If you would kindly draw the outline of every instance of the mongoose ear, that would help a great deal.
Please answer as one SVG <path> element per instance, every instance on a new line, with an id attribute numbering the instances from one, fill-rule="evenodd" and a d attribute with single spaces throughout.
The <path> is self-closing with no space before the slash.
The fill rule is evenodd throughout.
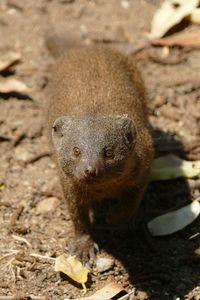
<path id="1" fill-rule="evenodd" d="M 69 127 L 69 126 L 71 122 L 71 118 L 66 116 L 62 116 L 58 118 L 57 118 L 53 124 L 52 129 L 52 134 L 53 138 L 58 138 L 63 136 L 63 133 L 65 128 Z"/>
<path id="2" fill-rule="evenodd" d="M 132 148 L 134 145 L 136 141 L 136 130 L 135 125 L 133 121 L 133 120 L 128 117 L 121 117 L 121 122 L 123 133 L 125 144 L 130 148 Z"/>

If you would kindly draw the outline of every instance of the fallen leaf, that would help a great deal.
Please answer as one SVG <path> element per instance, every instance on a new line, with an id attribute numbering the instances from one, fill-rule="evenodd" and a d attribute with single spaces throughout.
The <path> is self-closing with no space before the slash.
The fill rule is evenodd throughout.
<path id="1" fill-rule="evenodd" d="M 15 64 L 20 61 L 21 57 L 22 56 L 18 53 L 10 52 L 12 53 L 9 53 L 6 57 L 6 58 L 0 60 L 0 72 L 7 70 L 9 68 Z"/>
<path id="2" fill-rule="evenodd" d="M 89 271 L 86 267 L 84 267 L 80 261 L 76 258 L 73 256 L 68 256 L 68 257 L 64 254 L 63 254 L 56 258 L 55 263 L 55 271 L 60 272 L 62 272 L 78 283 L 82 284 L 83 287 L 86 292 L 85 284 L 87 280 Z"/>
<path id="3" fill-rule="evenodd" d="M 14 92 L 21 93 L 23 93 L 21 94 L 29 92 L 29 88 L 26 85 L 26 84 L 16 79 L 7 79 L 0 82 L 0 93 L 4 93 L 3 94 Z"/>
<path id="4" fill-rule="evenodd" d="M 118 294 L 124 290 L 122 286 L 115 282 L 111 282 L 96 292 L 92 295 L 87 297 L 83 297 L 74 299 L 75 300 L 110 300 L 112 299 Z M 69 298 L 65 298 L 64 300 L 69 300 Z"/>
<path id="5" fill-rule="evenodd" d="M 187 161 L 180 158 L 172 154 L 168 154 L 168 155 L 163 156 L 154 160 L 151 170 L 150 177 L 151 180 L 154 181 L 168 180 L 177 178 L 181 177 L 188 178 L 192 178 L 197 176 L 200 175 L 200 161 Z"/>
<path id="6" fill-rule="evenodd" d="M 168 37 L 160 39 L 155 39 L 151 41 L 153 45 L 166 46 L 173 46 L 177 45 L 182 46 L 199 46 L 200 44 L 200 30 L 196 30 L 198 31 L 187 32 L 183 32 L 178 34 L 175 34 L 170 37 Z"/>
<path id="7" fill-rule="evenodd" d="M 198 6 L 199 2 L 199 0 L 166 0 L 156 12 L 152 20 L 150 33 L 149 36 L 151 39 L 160 38 L 164 36 L 173 26 L 181 22 L 186 16 L 190 15 L 193 10 Z"/>
<path id="8" fill-rule="evenodd" d="M 189 20 L 193 23 L 200 25 L 200 8 L 197 8 L 193 10 L 189 17 Z"/>
<path id="9" fill-rule="evenodd" d="M 152 236 L 160 236 L 169 235 L 178 231 L 182 229 L 191 223 L 199 216 L 200 212 L 200 203 L 196 200 L 194 201 L 188 205 L 179 209 L 166 214 L 164 214 L 148 222 L 147 226 Z"/>

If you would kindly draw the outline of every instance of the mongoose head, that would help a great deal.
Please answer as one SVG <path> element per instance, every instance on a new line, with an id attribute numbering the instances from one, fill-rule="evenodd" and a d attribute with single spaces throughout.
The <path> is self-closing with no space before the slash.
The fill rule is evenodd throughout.
<path id="1" fill-rule="evenodd" d="M 83 181 L 89 183 L 95 182 L 99 180 L 106 180 L 113 179 L 113 176 L 119 177 L 123 172 L 129 162 L 129 158 L 132 156 L 134 147 L 136 140 L 136 129 L 132 120 L 126 116 L 93 114 L 95 115 L 84 116 L 80 118 L 67 116 L 62 116 L 56 119 L 52 128 L 52 137 L 58 160 L 63 172 L 78 181 Z"/>

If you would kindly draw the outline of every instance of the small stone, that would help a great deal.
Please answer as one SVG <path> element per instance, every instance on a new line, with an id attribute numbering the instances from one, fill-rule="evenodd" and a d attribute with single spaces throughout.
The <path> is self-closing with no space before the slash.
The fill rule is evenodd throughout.
<path id="1" fill-rule="evenodd" d="M 36 209 L 38 213 L 45 213 L 50 212 L 54 210 L 59 206 L 60 202 L 58 198 L 54 197 L 49 197 L 41 201 L 37 204 Z"/>
<path id="2" fill-rule="evenodd" d="M 98 259 L 97 257 L 96 264 L 96 268 L 97 272 L 101 273 L 109 270 L 114 266 L 114 259 L 99 257 Z"/>
<path id="3" fill-rule="evenodd" d="M 122 0 L 120 4 L 121 4 L 121 7 L 125 9 L 129 9 L 130 7 L 130 2 L 127 0 Z"/>
<path id="4" fill-rule="evenodd" d="M 19 146 L 15 148 L 14 149 L 14 156 L 17 161 L 22 161 L 22 162 L 27 160 L 30 156 L 30 153 L 27 151 L 28 150 L 23 148 L 25 147 Z"/>
<path id="5" fill-rule="evenodd" d="M 137 294 L 136 298 L 133 299 L 136 299 L 141 300 L 145 300 L 149 299 L 149 296 L 146 292 L 142 291 L 138 291 Z"/>

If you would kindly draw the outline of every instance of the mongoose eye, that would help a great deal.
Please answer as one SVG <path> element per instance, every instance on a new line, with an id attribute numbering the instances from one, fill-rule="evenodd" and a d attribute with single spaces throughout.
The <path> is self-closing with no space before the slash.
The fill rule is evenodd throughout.
<path id="1" fill-rule="evenodd" d="M 81 152 L 79 148 L 78 147 L 74 147 L 73 152 L 76 157 L 78 157 L 79 156 Z"/>
<path id="2" fill-rule="evenodd" d="M 105 148 L 104 155 L 106 158 L 113 158 L 114 156 L 113 149 L 109 148 L 107 148 L 106 150 Z"/>

